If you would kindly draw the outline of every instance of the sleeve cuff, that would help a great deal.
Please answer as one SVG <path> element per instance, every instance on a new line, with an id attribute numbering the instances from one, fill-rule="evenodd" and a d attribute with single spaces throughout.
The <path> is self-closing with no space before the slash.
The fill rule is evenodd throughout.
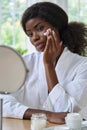
<path id="1" fill-rule="evenodd" d="M 20 109 L 20 111 L 17 111 L 16 115 L 14 115 L 16 118 L 23 119 L 23 118 L 25 111 L 30 107 L 25 106 L 21 106 Z"/>
<path id="2" fill-rule="evenodd" d="M 64 89 L 59 85 L 61 84 L 57 84 L 49 94 L 50 99 L 53 106 L 55 103 L 57 99 L 58 101 L 58 97 L 59 99 L 61 95 L 62 97 L 63 93 L 65 93 Z"/>

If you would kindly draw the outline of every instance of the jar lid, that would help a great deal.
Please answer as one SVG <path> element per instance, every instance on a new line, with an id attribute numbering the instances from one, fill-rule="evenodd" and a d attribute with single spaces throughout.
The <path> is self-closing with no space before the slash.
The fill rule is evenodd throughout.
<path id="1" fill-rule="evenodd" d="M 66 118 L 70 120 L 71 119 L 75 119 L 73 120 L 77 119 L 81 119 L 81 115 L 78 113 L 68 113 L 66 117 Z"/>
<path id="2" fill-rule="evenodd" d="M 42 113 L 35 113 L 34 115 L 33 113 L 31 119 L 37 119 L 40 118 L 38 119 L 44 118 L 42 119 L 47 119 L 46 114 Z"/>

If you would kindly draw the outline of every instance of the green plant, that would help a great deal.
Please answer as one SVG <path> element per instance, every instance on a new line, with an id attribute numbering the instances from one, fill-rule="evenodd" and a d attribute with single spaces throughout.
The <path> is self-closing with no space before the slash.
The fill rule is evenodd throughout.
<path id="1" fill-rule="evenodd" d="M 19 47 L 15 49 L 17 50 L 16 51 L 21 55 L 22 55 L 28 52 L 28 50 L 27 49 L 23 49 Z"/>

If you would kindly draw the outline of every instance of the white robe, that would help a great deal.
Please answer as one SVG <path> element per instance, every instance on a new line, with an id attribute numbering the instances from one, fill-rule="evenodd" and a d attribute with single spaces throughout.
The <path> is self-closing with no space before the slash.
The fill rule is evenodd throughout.
<path id="1" fill-rule="evenodd" d="M 56 73 L 58 78 L 59 83 L 54 86 L 53 90 L 48 94 L 48 89 L 46 79 L 44 66 L 43 61 L 43 53 L 40 53 L 36 52 L 29 55 L 24 56 L 24 60 L 29 70 L 26 80 L 24 84 L 18 91 L 13 94 L 9 95 L 6 95 L 0 94 L 0 98 L 3 98 L 3 117 L 9 117 L 18 118 L 22 119 L 25 111 L 29 108 L 40 109 L 48 110 L 58 112 L 67 112 L 65 111 L 74 112 L 78 112 L 87 106 L 87 57 L 83 57 L 78 55 L 71 52 L 66 48 L 65 48 L 62 54 L 59 59 L 55 68 Z"/>

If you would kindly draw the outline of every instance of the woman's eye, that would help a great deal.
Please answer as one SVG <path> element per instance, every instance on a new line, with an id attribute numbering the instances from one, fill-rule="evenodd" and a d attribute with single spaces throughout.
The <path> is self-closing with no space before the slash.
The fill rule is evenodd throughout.
<path id="1" fill-rule="evenodd" d="M 32 37 L 34 35 L 31 33 L 27 33 L 28 38 L 29 37 Z"/>
<path id="2" fill-rule="evenodd" d="M 39 26 L 38 29 L 39 31 L 43 31 L 44 30 L 44 26 Z"/>

